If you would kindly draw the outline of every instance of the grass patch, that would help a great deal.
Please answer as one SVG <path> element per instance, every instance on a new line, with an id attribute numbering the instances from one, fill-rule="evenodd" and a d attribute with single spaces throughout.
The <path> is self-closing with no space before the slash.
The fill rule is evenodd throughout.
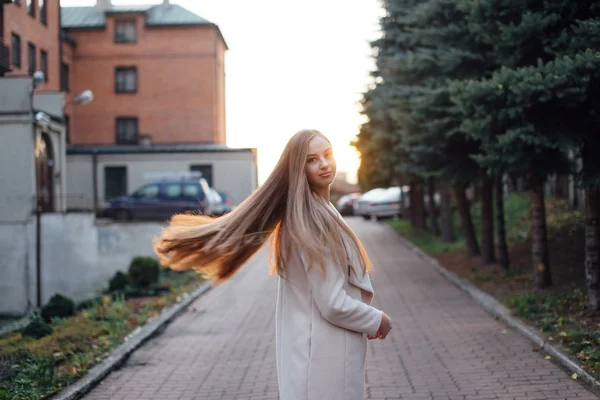
<path id="1" fill-rule="evenodd" d="M 554 286 L 544 290 L 535 290 L 532 285 L 533 279 L 531 260 L 531 249 L 529 211 L 529 196 L 524 193 L 511 193 L 505 197 L 505 220 L 511 267 L 507 272 L 496 265 L 483 265 L 478 257 L 471 257 L 467 254 L 464 239 L 461 234 L 457 212 L 453 217 L 458 239 L 453 243 L 446 243 L 425 231 L 414 229 L 408 220 L 389 221 L 391 226 L 421 249 L 438 260 L 442 265 L 495 297 L 513 311 L 515 315 L 535 326 L 548 341 L 555 343 L 574 356 L 589 373 L 600 379 L 600 316 L 589 314 L 586 309 L 587 301 L 584 268 L 584 245 L 585 241 L 583 213 L 579 210 L 571 210 L 566 200 L 550 198 L 546 200 L 546 205 L 550 262 Z M 472 208 L 473 225 L 478 233 L 481 220 L 480 204 L 475 204 Z"/>
<path id="2" fill-rule="evenodd" d="M 460 218 L 456 210 L 453 214 L 453 224 L 456 236 L 456 241 L 452 243 L 444 242 L 438 237 L 433 236 L 427 231 L 414 228 L 410 221 L 402 219 L 398 220 L 389 220 L 388 224 L 401 234 L 427 253 L 433 256 L 448 252 L 466 250 L 466 246 L 460 223 Z M 509 193 L 505 198 L 505 220 L 507 235 L 507 240 L 509 244 L 521 242 L 528 236 L 530 226 L 529 217 L 529 199 L 527 195 L 520 193 Z M 479 240 L 479 227 L 481 223 L 481 208 L 479 202 L 471 208 L 472 218 L 478 240 Z"/>
<path id="3" fill-rule="evenodd" d="M 193 272 L 166 272 L 162 274 L 162 284 L 171 288 L 170 292 L 164 296 L 126 299 L 122 296 L 115 299 L 108 295 L 88 308 L 80 311 L 72 317 L 52 320 L 53 333 L 40 339 L 25 337 L 19 332 L 13 332 L 0 336 L 0 399 L 27 399 L 34 400 L 47 398 L 85 375 L 89 369 L 109 356 L 111 350 L 123 343 L 126 337 L 134 330 L 160 314 L 163 309 L 180 301 L 185 294 L 194 290 L 203 280 L 199 275 Z"/>

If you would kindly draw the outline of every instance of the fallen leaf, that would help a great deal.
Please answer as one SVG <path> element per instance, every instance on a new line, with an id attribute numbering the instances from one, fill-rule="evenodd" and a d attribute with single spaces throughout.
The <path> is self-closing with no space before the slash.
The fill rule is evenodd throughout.
<path id="1" fill-rule="evenodd" d="M 546 360 L 550 360 L 551 358 L 552 357 L 548 355 L 546 356 L 545 357 Z"/>
<path id="2" fill-rule="evenodd" d="M 571 376 L 572 379 L 577 380 L 578 378 L 578 377 L 577 373 L 573 373 Z"/>

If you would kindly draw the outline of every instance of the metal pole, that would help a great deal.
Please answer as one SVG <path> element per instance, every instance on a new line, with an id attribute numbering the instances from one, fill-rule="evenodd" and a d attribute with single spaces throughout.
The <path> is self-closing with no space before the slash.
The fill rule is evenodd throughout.
<path id="1" fill-rule="evenodd" d="M 92 156 L 92 168 L 93 174 L 92 178 L 93 188 L 93 216 L 95 222 L 96 220 L 98 208 L 97 199 L 98 198 L 97 191 L 97 153 L 94 149 Z"/>
<path id="2" fill-rule="evenodd" d="M 36 278 L 38 283 L 37 286 L 37 306 L 40 307 L 42 306 L 42 295 L 41 264 L 41 208 L 40 203 L 38 198 L 37 202 L 36 213 Z"/>
<path id="3" fill-rule="evenodd" d="M 36 239 L 35 243 L 36 253 L 36 299 L 37 307 L 42 307 L 42 298 L 41 294 L 42 290 L 41 271 L 41 207 L 40 203 L 39 180 L 38 168 L 35 151 L 36 151 L 37 135 L 35 115 L 33 100 L 34 86 L 33 79 L 30 94 L 30 105 L 32 122 L 33 134 L 34 167 L 35 191 L 35 202 L 36 224 Z"/>

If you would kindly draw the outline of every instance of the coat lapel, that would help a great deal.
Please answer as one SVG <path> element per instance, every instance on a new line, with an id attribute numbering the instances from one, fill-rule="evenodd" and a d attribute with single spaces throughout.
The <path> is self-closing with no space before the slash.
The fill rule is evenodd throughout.
<path id="1" fill-rule="evenodd" d="M 349 254 L 347 250 L 352 245 L 349 241 L 349 239 L 344 236 L 343 238 L 344 244 L 349 262 L 348 279 L 349 283 L 361 289 L 362 298 L 365 303 L 370 304 L 374 296 L 374 290 L 371 283 L 369 275 L 360 268 L 356 267 L 361 264 L 354 254 Z M 341 215 L 333 205 L 330 205 L 337 216 L 346 224 L 346 222 Z"/>

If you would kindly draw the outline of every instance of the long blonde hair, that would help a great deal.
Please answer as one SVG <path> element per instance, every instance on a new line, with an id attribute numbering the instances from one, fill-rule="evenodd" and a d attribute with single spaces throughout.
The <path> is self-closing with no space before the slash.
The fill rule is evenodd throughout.
<path id="1" fill-rule="evenodd" d="M 174 215 L 160 237 L 154 240 L 154 248 L 162 264 L 176 270 L 196 270 L 216 284 L 231 277 L 266 241 L 273 234 L 271 259 L 273 270 L 284 278 L 291 254 L 295 251 L 303 254 L 309 265 L 317 265 L 325 271 L 326 257 L 331 257 L 335 263 L 344 269 L 348 264 L 348 255 L 360 264 L 352 266 L 364 273 L 370 269 L 370 263 L 362 244 L 348 226 L 336 216 L 323 198 L 311 190 L 305 171 L 305 166 L 310 140 L 316 136 L 326 137 L 318 130 L 300 130 L 289 140 L 277 164 L 267 180 L 232 212 L 216 219 L 199 215 L 182 214 Z"/>

